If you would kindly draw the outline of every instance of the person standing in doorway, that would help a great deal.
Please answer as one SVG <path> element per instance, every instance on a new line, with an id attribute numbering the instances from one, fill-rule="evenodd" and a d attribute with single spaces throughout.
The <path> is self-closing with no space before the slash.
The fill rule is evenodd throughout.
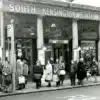
<path id="1" fill-rule="evenodd" d="M 21 58 L 19 58 L 17 59 L 16 72 L 16 86 L 18 90 L 23 88 L 23 85 L 21 84 L 19 84 L 19 77 L 23 76 L 23 63 Z"/>
<path id="2" fill-rule="evenodd" d="M 66 73 L 65 70 L 65 64 L 63 60 L 59 60 L 59 75 L 60 81 L 60 85 L 63 85 Z"/>
<path id="3" fill-rule="evenodd" d="M 53 79 L 53 81 L 57 82 L 56 83 L 57 88 L 59 85 L 60 87 L 60 85 L 59 72 L 59 59 L 56 59 L 56 62 L 54 66 Z"/>
<path id="4" fill-rule="evenodd" d="M 36 84 L 36 89 L 39 89 L 41 86 L 41 80 L 43 73 L 43 67 L 41 65 L 40 61 L 37 61 L 35 66 L 33 66 L 33 80 Z"/>
<path id="5" fill-rule="evenodd" d="M 50 62 L 50 60 L 47 61 L 46 70 L 46 74 L 45 81 L 48 82 L 48 87 L 51 87 L 51 83 L 53 76 L 53 72 L 52 74 L 53 70 L 52 72 L 52 66 Z"/>
<path id="6" fill-rule="evenodd" d="M 26 60 L 22 61 L 24 62 L 23 67 L 23 75 L 25 78 L 25 86 L 27 84 L 28 76 L 28 65 Z"/>

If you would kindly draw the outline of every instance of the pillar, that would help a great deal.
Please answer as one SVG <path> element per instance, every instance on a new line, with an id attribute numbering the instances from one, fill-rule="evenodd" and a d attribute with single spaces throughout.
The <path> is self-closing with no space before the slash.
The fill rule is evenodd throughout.
<path id="1" fill-rule="evenodd" d="M 99 73 L 100 75 L 100 23 L 99 21 L 98 30 L 98 34 L 99 38 L 98 43 L 98 61 Z"/>
<path id="2" fill-rule="evenodd" d="M 73 60 L 77 60 L 78 61 L 79 60 L 79 56 L 78 45 L 78 26 L 77 21 L 78 20 L 74 19 L 72 21 L 72 36 L 73 40 L 72 44 L 73 48 Z"/>
<path id="3" fill-rule="evenodd" d="M 43 31 L 43 17 L 42 16 L 38 16 L 37 19 L 37 47 L 38 53 L 37 51 L 38 55 L 37 59 L 41 61 L 42 65 L 44 65 L 45 61 L 45 57 L 43 48 L 44 46 L 44 41 L 43 36 L 44 38 Z"/>
<path id="4" fill-rule="evenodd" d="M 1 0 L 0 3 L 0 41 L 1 39 L 0 44 L 0 56 L 1 58 L 3 63 L 4 63 L 5 57 L 5 40 L 4 27 L 4 14 L 2 10 L 1 10 L 3 6 L 3 1 Z"/>

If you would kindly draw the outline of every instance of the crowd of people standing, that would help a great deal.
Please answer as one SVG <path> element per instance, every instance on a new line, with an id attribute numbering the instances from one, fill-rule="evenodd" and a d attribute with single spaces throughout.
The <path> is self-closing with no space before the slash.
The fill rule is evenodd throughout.
<path id="1" fill-rule="evenodd" d="M 91 76 L 95 77 L 94 78 L 96 83 L 98 81 L 96 77 L 98 72 L 98 64 L 95 58 L 90 62 L 92 63 L 86 63 L 82 57 L 79 61 L 79 62 L 72 60 L 70 64 L 70 68 L 69 72 L 66 71 L 66 67 L 67 67 L 64 60 L 60 58 L 58 60 L 57 58 L 54 64 L 53 59 L 49 59 L 47 60 L 47 64 L 44 66 L 42 66 L 40 61 L 37 61 L 35 66 L 33 66 L 33 70 L 32 79 L 36 84 L 36 88 L 39 89 L 42 85 L 42 84 L 41 80 L 44 74 L 44 69 L 45 71 L 45 82 L 49 83 L 48 84 L 47 87 L 51 87 L 52 86 L 52 82 L 55 82 L 56 86 L 58 87 L 63 85 L 65 79 L 69 77 L 70 79 L 71 86 L 75 86 L 76 84 L 76 80 L 78 80 L 78 85 L 82 85 L 84 84 L 83 80 L 85 79 L 89 80 L 87 79 Z M 24 89 L 26 85 L 28 80 L 29 70 L 28 61 L 25 59 L 21 58 L 17 58 L 16 67 L 15 79 L 16 81 L 16 89 Z M 3 64 L 0 58 L 0 89 L 5 92 L 9 92 L 12 84 L 12 68 L 7 58 L 5 58 L 5 63 Z"/>
<path id="2" fill-rule="evenodd" d="M 52 81 L 55 82 L 57 87 L 63 85 L 64 81 L 66 77 L 66 75 L 68 75 L 70 79 L 71 86 L 75 86 L 76 84 L 76 80 L 78 80 L 78 84 L 77 82 L 78 85 L 82 85 L 84 84 L 83 80 L 85 79 L 89 80 L 87 79 L 91 76 L 93 76 L 95 80 L 94 82 L 97 82 L 97 78 L 96 77 L 98 73 L 98 64 L 96 60 L 95 59 L 95 58 L 92 60 L 89 66 L 87 66 L 87 64 L 84 60 L 83 58 L 80 58 L 79 62 L 73 60 L 71 61 L 69 73 L 67 73 L 67 71 L 65 69 L 66 65 L 65 67 L 65 63 L 63 59 L 56 59 L 56 61 L 54 64 L 52 59 L 51 61 L 51 59 L 47 61 L 47 63 L 45 67 L 45 81 L 49 84 L 46 86 L 51 87 L 51 83 Z M 35 67 L 33 67 L 33 73 L 35 77 L 34 76 L 35 81 L 33 81 L 37 83 L 36 84 L 38 84 L 38 82 L 40 83 L 40 85 L 37 85 L 36 86 L 36 88 L 40 88 L 41 86 L 41 80 L 43 74 L 43 70 L 40 62 L 38 61 L 36 62 L 39 62 L 38 67 L 40 64 L 40 68 L 39 66 L 36 72 L 35 69 Z M 36 80 L 36 79 L 39 80 L 39 81 L 37 81 Z"/>

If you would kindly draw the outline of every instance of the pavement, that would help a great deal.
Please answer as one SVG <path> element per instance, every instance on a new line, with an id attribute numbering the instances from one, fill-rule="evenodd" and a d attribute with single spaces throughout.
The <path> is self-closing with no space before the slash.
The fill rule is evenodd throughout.
<path id="1" fill-rule="evenodd" d="M 84 84 L 79 86 L 80 85 L 73 86 L 75 87 L 70 86 L 70 81 L 67 77 L 66 80 L 64 82 L 63 86 L 57 87 L 56 88 L 56 83 L 54 82 L 52 82 L 52 87 L 47 87 L 47 83 L 45 82 L 43 78 L 42 79 L 42 87 L 40 89 L 36 89 L 35 87 L 35 83 L 31 82 L 27 82 L 29 83 L 27 84 L 25 89 L 21 90 L 17 90 L 14 92 L 10 93 L 6 93 L 0 92 L 0 97 L 8 96 L 17 95 L 24 94 L 33 93 L 42 92 L 51 91 L 62 90 L 66 89 L 79 88 L 84 87 L 95 86 L 100 85 L 100 76 L 97 76 L 97 78 L 98 82 L 96 83 L 94 83 L 94 78 L 92 77 L 89 78 L 87 82 L 86 78 L 84 81 Z M 77 79 L 76 82 L 77 84 Z"/>
<path id="2" fill-rule="evenodd" d="M 100 100 L 100 86 L 93 86 L 89 87 L 82 87 L 80 88 L 66 89 L 54 91 L 48 91 L 42 92 L 32 93 L 19 95 L 9 96 L 0 97 L 0 100 Z"/>

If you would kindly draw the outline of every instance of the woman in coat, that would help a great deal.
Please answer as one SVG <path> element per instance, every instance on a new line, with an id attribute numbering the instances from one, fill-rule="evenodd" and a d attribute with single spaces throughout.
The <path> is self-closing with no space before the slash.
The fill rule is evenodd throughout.
<path id="1" fill-rule="evenodd" d="M 23 86 L 20 84 L 19 83 L 19 76 L 20 78 L 23 74 L 23 63 L 21 59 L 19 59 L 17 60 L 16 71 L 16 83 L 17 89 L 22 89 Z"/>
<path id="2" fill-rule="evenodd" d="M 60 60 L 59 63 L 59 73 L 60 83 L 62 86 L 65 78 L 66 71 L 65 73 L 65 64 L 63 60 Z"/>
<path id="3" fill-rule="evenodd" d="M 33 80 L 36 84 L 36 88 L 39 89 L 41 86 L 41 80 L 43 73 L 43 67 L 41 65 L 40 61 L 37 61 L 36 64 L 37 65 L 33 67 Z"/>
<path id="4" fill-rule="evenodd" d="M 54 66 L 54 72 L 52 73 L 54 73 L 53 77 L 53 81 L 57 82 L 56 83 L 56 87 L 57 86 L 61 85 L 58 83 L 60 82 L 59 75 L 59 61 L 60 60 L 56 59 L 56 62 Z"/>
<path id="5" fill-rule="evenodd" d="M 48 87 L 51 87 L 51 83 L 53 74 L 52 75 L 53 70 L 52 72 L 52 66 L 49 60 L 47 61 L 46 70 L 46 74 L 45 81 L 48 82 Z"/>
<path id="6" fill-rule="evenodd" d="M 25 84 L 27 84 L 28 74 L 28 65 L 26 60 L 24 60 L 23 69 L 23 75 L 25 78 Z"/>
<path id="7" fill-rule="evenodd" d="M 5 87 L 4 88 L 4 92 L 9 92 L 10 91 L 9 88 L 12 81 L 12 70 L 10 65 L 8 61 L 7 60 L 6 58 L 5 63 L 2 71 L 4 78 L 3 76 L 4 80 Z"/>
<path id="8" fill-rule="evenodd" d="M 86 79 L 86 71 L 84 62 L 83 58 L 81 58 L 78 64 L 77 73 L 78 84 L 81 85 L 83 85 L 83 81 L 85 77 Z"/>

